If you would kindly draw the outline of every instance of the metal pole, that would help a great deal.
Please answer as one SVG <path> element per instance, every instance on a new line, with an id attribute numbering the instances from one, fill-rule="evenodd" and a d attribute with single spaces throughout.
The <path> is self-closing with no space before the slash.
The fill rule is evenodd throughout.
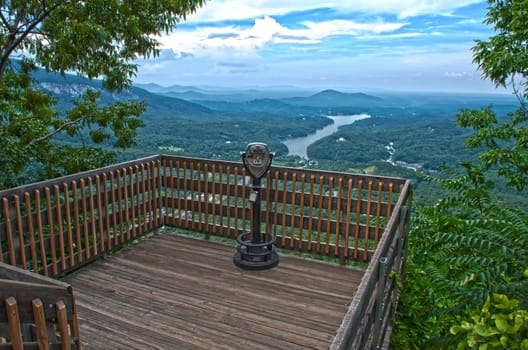
<path id="1" fill-rule="evenodd" d="M 252 235 L 253 233 L 252 242 L 255 244 L 261 243 L 262 239 L 260 229 L 261 200 L 260 198 L 261 178 L 253 178 L 253 192 L 255 197 L 252 206 Z"/>

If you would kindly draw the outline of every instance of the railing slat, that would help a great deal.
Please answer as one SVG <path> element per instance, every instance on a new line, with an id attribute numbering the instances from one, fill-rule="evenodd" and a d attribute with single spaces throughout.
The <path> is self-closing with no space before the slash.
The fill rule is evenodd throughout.
<path id="1" fill-rule="evenodd" d="M 217 196 L 216 189 L 216 166 L 214 163 L 212 166 L 211 172 L 211 176 L 212 204 L 216 206 L 216 200 Z M 217 233 L 217 221 L 216 211 L 213 211 L 212 220 L 213 227 L 212 230 L 214 235 L 218 234 Z"/>
<path id="2" fill-rule="evenodd" d="M 94 176 L 95 180 L 96 196 L 97 216 L 97 228 L 99 235 L 99 253 L 105 253 L 104 237 L 103 218 L 104 215 L 102 209 L 101 187 L 100 182 L 100 177 L 98 174 Z M 95 242 L 94 245 L 98 245 Z"/>
<path id="3" fill-rule="evenodd" d="M 392 205 L 393 189 L 393 184 L 391 183 L 389 184 L 388 199 L 388 203 L 387 214 L 386 219 L 389 220 L 392 214 L 391 205 Z"/>
<path id="4" fill-rule="evenodd" d="M 27 269 L 27 263 L 26 258 L 25 249 L 20 249 L 25 246 L 24 238 L 24 234 L 22 226 L 19 195 L 14 195 L 14 204 L 16 215 L 16 222 L 18 237 L 18 242 L 15 242 L 15 247 L 20 253 L 21 263 L 24 269 Z"/>
<path id="5" fill-rule="evenodd" d="M 287 203 L 287 188 L 288 182 L 287 180 L 288 174 L 286 171 L 283 175 L 282 184 L 283 189 L 282 204 L 280 212 L 285 214 Z M 282 215 L 282 220 L 281 225 L 282 229 L 281 234 L 281 247 L 286 247 L 285 241 L 286 239 L 286 220 L 287 216 L 286 215 Z"/>
<path id="6" fill-rule="evenodd" d="M 291 215 L 290 222 L 290 242 L 289 249 L 292 250 L 294 249 L 295 237 L 295 215 Z M 296 187 L 297 175 L 295 172 L 292 176 L 291 187 L 294 194 L 296 193 Z M 291 213 L 294 214 L 295 212 L 295 208 L 296 204 L 295 202 L 296 196 L 294 195 L 292 196 L 291 207 Z M 286 206 L 284 206 L 284 210 L 286 210 Z M 300 240 L 302 240 L 302 237 L 300 237 Z"/>
<path id="7" fill-rule="evenodd" d="M 378 185 L 377 197 L 378 197 L 377 201 L 376 216 L 376 221 L 375 234 L 374 245 L 376 248 L 379 240 L 380 227 L 381 215 L 382 192 L 382 188 L 383 186 L 382 182 L 379 182 Z"/>
<path id="8" fill-rule="evenodd" d="M 136 217 L 137 206 L 139 202 L 139 193 L 136 194 L 134 183 L 137 179 L 137 173 L 132 166 L 128 168 L 128 194 L 130 198 L 131 205 L 130 212 L 131 230 L 130 234 L 132 239 L 136 239 L 137 231 L 139 228 L 140 218 L 141 214 L 138 212 Z M 138 198 L 136 200 L 135 197 L 137 194 Z"/>
<path id="9" fill-rule="evenodd" d="M 61 345 L 61 350 L 71 350 L 71 344 L 69 327 L 67 317 L 67 313 L 66 306 L 62 300 L 59 300 L 55 305 L 56 309 L 58 326 L 58 330 L 60 335 Z"/>
<path id="10" fill-rule="evenodd" d="M 119 211 L 118 207 L 119 207 L 116 203 L 116 192 L 115 194 L 116 187 L 116 183 L 114 174 L 114 170 L 109 172 L 110 178 L 110 183 L 111 193 L 110 197 L 112 210 L 112 217 L 113 239 L 113 247 L 118 246 L 119 232 L 117 216 Z"/>
<path id="11" fill-rule="evenodd" d="M 343 244 L 343 242 L 340 236 L 341 218 L 341 205 L 342 201 L 341 201 L 343 190 L 343 179 L 340 177 L 338 180 L 338 187 L 337 196 L 339 200 L 337 201 L 336 216 L 336 222 L 334 234 L 335 236 L 335 240 L 336 244 L 335 245 L 334 256 L 337 257 L 339 256 L 339 247 L 344 245 L 345 251 L 348 245 L 349 244 Z"/>
<path id="12" fill-rule="evenodd" d="M 123 183 L 122 188 L 123 192 L 124 224 L 124 230 L 122 238 L 122 243 L 130 240 L 130 222 L 129 203 L 129 199 L 127 181 L 127 173 L 128 173 L 126 168 L 122 169 L 122 179 Z"/>
<path id="13" fill-rule="evenodd" d="M 298 250 L 303 250 L 304 244 L 306 241 L 304 238 L 304 221 L 305 199 L 305 192 L 306 178 L 305 174 L 301 174 L 301 198 L 299 206 L 300 219 L 299 228 L 299 237 L 300 237 L 298 246 Z"/>
<path id="14" fill-rule="evenodd" d="M 272 210 L 274 214 L 273 218 L 273 222 L 276 223 L 279 221 L 277 219 L 278 215 L 279 195 L 278 186 L 279 188 L 279 173 L 277 170 L 274 174 L 274 192 L 273 207 L 269 209 Z M 273 233 L 277 238 L 277 225 L 273 225 Z"/>
<path id="15" fill-rule="evenodd" d="M 36 223 L 38 232 L 39 242 L 40 257 L 41 261 L 43 274 L 48 277 L 48 275 L 47 252 L 45 248 L 44 236 L 43 232 L 42 217 L 41 208 L 40 191 L 35 189 L 35 199 L 36 219 Z"/>
<path id="16" fill-rule="evenodd" d="M 80 334 L 77 314 L 77 307 L 76 300 L 74 295 L 72 295 L 72 311 L 73 315 L 72 330 L 72 334 L 75 339 L 76 345 L 78 350 L 81 348 Z"/>
<path id="17" fill-rule="evenodd" d="M 75 265 L 75 257 L 73 247 L 73 238 L 72 225 L 70 209 L 69 189 L 67 184 L 64 182 L 63 186 L 65 214 L 66 226 L 68 248 L 69 266 L 71 270 Z"/>
<path id="18" fill-rule="evenodd" d="M 310 187 L 309 208 L 309 212 L 308 233 L 308 252 L 312 252 L 312 246 L 311 241 L 312 243 L 313 225 L 313 221 L 314 199 L 314 195 L 315 177 L 314 175 L 310 175 Z"/>
<path id="19" fill-rule="evenodd" d="M 322 225 L 323 219 L 322 221 L 323 206 L 324 190 L 323 192 L 324 184 L 324 177 L 320 175 L 319 180 L 319 202 L 318 211 L 317 232 L 317 246 L 316 250 L 317 254 L 321 254 L 321 237 Z"/>
<path id="20" fill-rule="evenodd" d="M 232 181 L 230 180 L 231 176 L 231 167 L 227 166 L 225 171 L 226 183 L 226 189 L 225 193 L 226 193 L 225 197 L 226 197 L 225 203 L 226 211 L 226 226 L 228 229 L 231 225 L 231 211 L 229 210 L 231 199 L 230 193 L 232 184 Z M 231 239 L 236 237 L 231 236 L 231 232 L 228 231 L 228 235 Z M 193 198 L 194 200 L 194 195 Z"/>
<path id="21" fill-rule="evenodd" d="M 32 263 L 32 267 L 33 271 L 37 272 L 38 270 L 37 252 L 36 249 L 35 234 L 33 222 L 33 216 L 31 206 L 31 201 L 30 194 L 27 192 L 24 193 L 25 200 L 25 204 L 27 213 L 28 231 L 30 246 Z"/>
<path id="22" fill-rule="evenodd" d="M 239 221 L 239 200 L 240 198 L 238 193 L 239 185 L 238 187 L 239 179 L 239 167 L 235 167 L 234 170 L 234 206 L 235 210 L 234 221 L 234 227 L 235 227 L 237 231 L 237 236 L 239 233 L 239 231 L 242 231 L 239 226 L 240 222 Z"/>
<path id="23" fill-rule="evenodd" d="M 352 200 L 353 180 L 349 178 L 348 182 L 347 201 L 346 219 L 345 236 L 345 244 L 344 259 L 346 260 L 349 256 L 348 250 L 349 244 L 350 233 L 351 221 L 350 217 L 351 219 L 352 204 L 351 206 Z"/>
<path id="24" fill-rule="evenodd" d="M 363 180 L 359 180 L 357 188 L 358 193 L 357 194 L 357 201 L 356 214 L 355 235 L 354 252 L 353 259 L 356 260 L 358 259 L 359 236 L 360 221 L 361 205 L 361 200 L 362 190 Z"/>
<path id="25" fill-rule="evenodd" d="M 61 207 L 62 207 L 61 203 L 61 199 L 60 190 L 58 185 L 54 185 L 53 190 L 54 188 L 55 206 L 56 214 L 57 236 L 59 244 L 59 249 L 61 269 L 62 271 L 66 269 L 65 250 L 64 244 L 63 219 Z"/>
<path id="26" fill-rule="evenodd" d="M 84 250 L 85 254 L 84 255 L 86 260 L 89 260 L 91 256 L 90 252 L 89 237 L 88 203 L 87 195 L 85 184 L 85 180 L 80 178 L 79 184 L 81 195 L 81 207 L 82 213 L 81 217 L 83 222 L 83 234 Z"/>
<path id="27" fill-rule="evenodd" d="M 96 205 L 94 202 L 93 181 L 92 177 L 89 177 L 87 182 L 88 192 L 88 201 L 90 229 L 90 235 L 91 241 L 89 240 L 85 243 L 89 246 L 92 251 L 92 256 L 96 257 L 98 253 L 97 246 L 97 233 L 96 222 L 95 211 Z"/>
<path id="28" fill-rule="evenodd" d="M 104 190 L 103 191 L 103 203 L 105 222 L 105 232 L 104 239 L 106 243 L 106 248 L 105 246 L 106 251 L 111 251 L 112 245 L 110 234 L 111 229 L 110 224 L 110 212 L 111 212 L 109 200 L 108 189 L 108 176 L 105 172 L 102 175 L 102 181 Z"/>
<path id="29" fill-rule="evenodd" d="M 332 206 L 333 200 L 332 202 L 333 192 L 334 178 L 330 176 L 328 186 L 329 186 L 328 195 L 328 202 L 326 208 L 327 213 L 326 230 L 326 241 L 325 254 L 326 256 L 330 255 L 330 250 L 329 250 L 331 234 L 331 222 Z M 320 189 L 321 193 L 324 193 L 323 189 Z"/>
<path id="30" fill-rule="evenodd" d="M 149 232 L 149 225 L 148 214 L 150 211 L 150 196 L 149 192 L 150 188 L 150 184 L 149 175 L 150 166 L 147 162 L 147 164 L 141 164 L 139 167 L 139 172 L 140 184 L 139 188 L 141 192 L 141 199 L 138 204 L 141 218 L 139 225 L 141 226 L 143 233 Z"/>
<path id="31" fill-rule="evenodd" d="M 248 193 L 250 189 L 246 186 L 249 176 L 245 168 L 243 168 L 242 171 L 242 189 L 243 207 L 242 218 L 244 223 L 243 228 L 243 232 L 249 231 L 251 226 L 251 211 L 250 202 L 247 200 L 249 195 Z M 266 222 L 266 233 L 272 233 L 272 227 L 269 218 L 271 214 L 272 203 L 270 198 L 271 194 L 271 186 L 272 182 L 271 180 L 267 182 L 267 190 L 266 213 L 267 217 Z"/>
<path id="32" fill-rule="evenodd" d="M 8 324 L 10 335 L 10 341 L 12 345 L 13 350 L 23 350 L 23 340 L 17 303 L 15 297 L 8 297 L 5 301 L 6 312 L 7 314 Z"/>
<path id="33" fill-rule="evenodd" d="M 156 218 L 155 224 L 155 228 L 159 228 L 163 225 L 162 214 L 163 210 L 162 206 L 161 185 L 161 179 L 162 181 L 161 175 L 162 173 L 161 162 L 159 159 L 155 161 L 155 170 L 156 177 L 153 176 L 153 191 L 153 199 L 155 204 L 153 212 Z"/>
<path id="34" fill-rule="evenodd" d="M 33 313 L 35 321 L 37 340 L 39 350 L 47 350 L 49 341 L 48 336 L 47 327 L 44 312 L 44 307 L 42 302 L 39 298 L 35 298 L 32 302 Z"/>
<path id="35" fill-rule="evenodd" d="M 51 192 L 49 187 L 45 187 L 45 191 L 46 205 L 48 225 L 47 227 L 49 231 L 50 243 L 51 264 L 52 268 L 52 272 L 54 276 L 58 274 L 57 258 L 55 242 L 54 226 L 53 219 L 53 213 L 51 199 Z"/>
<path id="36" fill-rule="evenodd" d="M 364 248 L 363 261 L 368 261 L 368 257 L 366 254 L 367 250 L 368 252 L 369 244 L 370 222 L 371 212 L 371 208 L 372 192 L 373 182 L 369 180 L 368 184 L 367 207 L 366 219 L 365 220 L 367 225 L 366 228 L 364 239 Z"/>

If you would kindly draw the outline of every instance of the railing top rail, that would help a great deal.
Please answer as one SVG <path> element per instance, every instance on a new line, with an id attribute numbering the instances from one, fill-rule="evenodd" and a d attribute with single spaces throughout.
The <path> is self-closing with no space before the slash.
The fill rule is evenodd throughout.
<path id="1" fill-rule="evenodd" d="M 152 161 L 160 160 L 160 155 L 154 155 L 152 156 L 146 157 L 109 166 L 83 172 L 43 181 L 17 187 L 0 191 L 0 197 L 6 197 L 14 195 L 18 195 L 48 186 L 49 187 L 66 182 L 69 182 L 111 171 L 117 170 L 122 168 L 146 163 Z"/>
<path id="2" fill-rule="evenodd" d="M 27 282 L 36 284 L 53 285 L 62 288 L 66 290 L 71 291 L 71 286 L 68 284 L 55 279 L 49 278 L 36 273 L 32 273 L 26 270 L 1 262 L 0 263 L 0 279 L 10 280 L 23 282 Z"/>

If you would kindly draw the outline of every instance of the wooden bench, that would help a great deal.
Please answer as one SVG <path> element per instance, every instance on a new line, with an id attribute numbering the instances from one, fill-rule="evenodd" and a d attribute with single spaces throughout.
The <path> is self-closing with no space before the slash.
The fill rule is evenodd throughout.
<path id="1" fill-rule="evenodd" d="M 0 262 L 0 350 L 57 349 L 65 350 L 70 349 L 80 349 L 80 344 L 74 297 L 71 286 L 65 283 L 26 271 Z"/>

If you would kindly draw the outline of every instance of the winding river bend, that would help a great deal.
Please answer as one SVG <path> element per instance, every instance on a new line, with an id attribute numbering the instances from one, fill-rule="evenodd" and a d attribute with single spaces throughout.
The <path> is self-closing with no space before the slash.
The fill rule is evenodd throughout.
<path id="1" fill-rule="evenodd" d="M 307 147 L 318 140 L 337 132 L 340 126 L 351 124 L 358 120 L 368 118 L 371 116 L 367 114 L 356 114 L 358 115 L 328 116 L 327 117 L 333 120 L 332 124 L 328 125 L 312 134 L 310 134 L 304 137 L 294 138 L 284 140 L 282 143 L 286 145 L 288 149 L 288 155 L 294 155 L 299 156 L 305 159 L 309 159 L 307 155 Z"/>

